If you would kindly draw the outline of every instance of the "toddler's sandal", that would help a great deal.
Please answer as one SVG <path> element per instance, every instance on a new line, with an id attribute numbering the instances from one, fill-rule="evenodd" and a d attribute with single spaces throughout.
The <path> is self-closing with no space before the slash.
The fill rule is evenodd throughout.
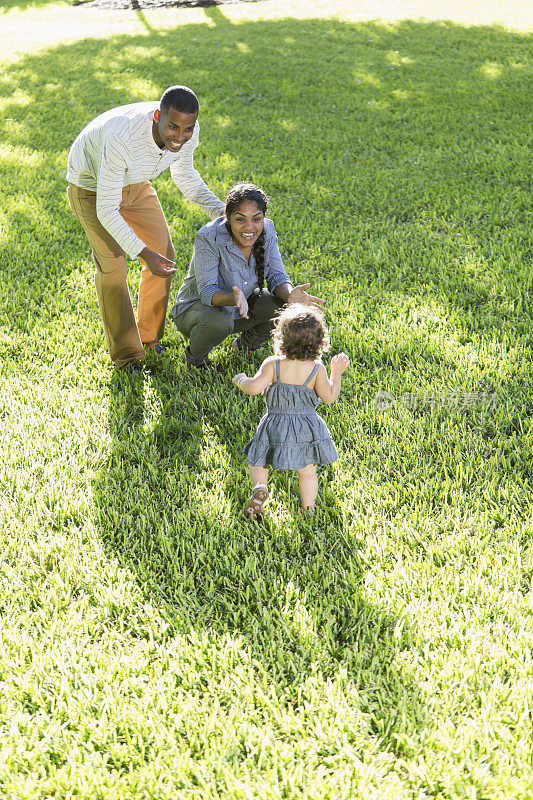
<path id="1" fill-rule="evenodd" d="M 252 492 L 252 496 L 246 505 L 243 510 L 246 517 L 251 520 L 260 518 L 262 510 L 268 499 L 269 495 L 267 488 L 261 485 L 255 487 Z"/>

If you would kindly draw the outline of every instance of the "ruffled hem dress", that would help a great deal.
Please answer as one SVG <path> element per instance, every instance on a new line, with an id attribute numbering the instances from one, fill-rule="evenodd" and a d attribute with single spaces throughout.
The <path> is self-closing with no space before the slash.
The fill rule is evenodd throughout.
<path id="1" fill-rule="evenodd" d="M 320 399 L 315 390 L 308 385 L 319 369 L 318 362 L 303 385 L 283 383 L 280 377 L 280 362 L 278 358 L 275 363 L 276 373 L 276 382 L 270 384 L 265 390 L 263 394 L 268 410 L 261 420 L 254 436 L 243 448 L 248 464 L 255 466 L 271 466 L 278 469 L 299 470 L 311 464 L 324 465 L 338 460 L 338 454 L 326 423 L 315 411 Z"/>

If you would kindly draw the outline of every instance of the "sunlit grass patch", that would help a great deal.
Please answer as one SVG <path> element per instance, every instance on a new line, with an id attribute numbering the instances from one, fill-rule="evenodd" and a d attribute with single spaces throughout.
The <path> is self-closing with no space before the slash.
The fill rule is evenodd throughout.
<path id="1" fill-rule="evenodd" d="M 532 797 L 531 750 L 533 528 L 531 522 L 531 272 L 527 110 L 529 37 L 499 28 L 433 23 L 353 23 L 322 19 L 236 20 L 213 8 L 205 21 L 79 41 L 28 54 L 7 66 L 0 87 L 3 192 L 0 198 L 0 356 L 2 360 L 0 506 L 2 553 L 1 796 L 20 798 L 244 798 L 516 800 Z M 64 176 L 68 147 L 85 122 L 110 106 L 154 96 L 178 80 L 196 88 L 201 102 L 201 141 L 195 165 L 221 197 L 236 180 L 253 179 L 267 190 L 288 273 L 325 299 L 333 353 L 345 350 L 353 362 L 337 404 L 321 410 L 339 450 L 340 460 L 322 472 L 317 514 L 300 515 L 295 475 L 272 474 L 272 498 L 260 524 L 248 524 L 241 514 L 250 490 L 241 451 L 263 413 L 263 400 L 236 393 L 230 375 L 259 366 L 224 344 L 212 353 L 212 370 L 202 375 L 186 370 L 182 341 L 170 323 L 165 334 L 171 355 L 151 360 L 152 372 L 143 378 L 111 372 L 100 323 L 88 245 L 66 202 Z M 194 233 L 206 218 L 163 176 L 155 182 L 177 247 L 178 283 L 188 267 Z M 140 270 L 132 264 L 129 289 L 137 293 Z M 393 398 L 385 409 L 376 400 L 380 391 Z"/>

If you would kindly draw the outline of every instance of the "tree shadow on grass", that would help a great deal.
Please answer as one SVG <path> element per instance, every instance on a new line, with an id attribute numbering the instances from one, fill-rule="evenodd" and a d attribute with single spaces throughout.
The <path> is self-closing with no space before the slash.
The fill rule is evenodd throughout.
<path id="1" fill-rule="evenodd" d="M 166 86 L 179 81 L 190 85 L 200 93 L 202 134 L 195 165 L 221 196 L 235 180 L 250 178 L 267 188 L 289 273 L 298 281 L 311 276 L 335 304 L 336 276 L 350 276 L 352 295 L 375 302 L 377 317 L 386 291 L 436 298 L 445 305 L 469 311 L 474 329 L 483 328 L 490 287 L 496 285 L 499 299 L 512 300 L 521 281 L 527 286 L 521 226 L 525 213 L 523 97 L 522 90 L 527 37 L 489 28 L 477 29 L 437 23 L 351 24 L 328 20 L 261 22 L 232 25 L 219 12 L 208 14 L 216 26 L 192 25 L 173 30 L 79 42 L 20 59 L 0 79 L 4 180 L 3 322 L 20 349 L 32 347 L 34 362 L 54 367 L 58 356 L 47 344 L 50 331 L 70 333 L 72 296 L 64 284 L 88 258 L 87 242 L 63 202 L 66 151 L 79 131 L 92 117 L 112 106 L 158 97 Z M 141 385 L 127 386 L 115 375 L 109 388 L 111 452 L 94 486 L 96 521 L 108 553 L 129 567 L 177 630 L 193 629 L 242 635 L 272 681 L 280 682 L 290 700 L 312 668 L 327 677 L 344 668 L 366 698 L 361 704 L 392 748 L 398 708 L 403 703 L 413 724 L 426 714 L 409 674 L 395 661 L 414 636 L 406 627 L 396 636 L 396 619 L 365 601 L 360 587 L 364 571 L 358 534 L 334 507 L 311 524 L 279 511 L 262 530 L 239 523 L 238 513 L 246 492 L 236 428 L 245 431 L 247 404 L 236 399 L 224 373 L 215 373 L 212 384 L 184 373 L 182 357 L 177 364 Z M 170 221 L 181 275 L 188 264 L 194 233 L 205 218 L 180 197 L 166 176 L 156 184 Z M 531 319 L 528 306 L 513 309 L 506 326 Z M 382 366 L 382 381 L 392 377 L 399 367 L 393 359 Z M 338 338 L 342 320 L 332 318 L 332 334 Z M 370 465 L 378 480 L 384 473 L 382 463 Z M 336 426 L 345 441 L 349 420 Z M 101 334 L 94 332 L 93 346 L 103 348 Z M 371 373 L 372 350 L 364 356 Z"/>
<path id="2" fill-rule="evenodd" d="M 111 380 L 109 422 L 112 446 L 108 462 L 93 485 L 96 523 L 109 556 L 135 574 L 148 600 L 156 604 L 170 629 L 179 635 L 191 631 L 220 641 L 227 635 L 239 638 L 250 652 L 253 662 L 283 703 L 297 709 L 302 686 L 312 677 L 329 682 L 343 670 L 351 692 L 355 688 L 369 736 L 376 736 L 399 755 L 408 756 L 403 733 L 429 718 L 412 676 L 400 664 L 402 651 L 413 647 L 416 637 L 394 612 L 376 608 L 363 598 L 362 583 L 366 568 L 360 556 L 361 542 L 331 497 L 320 499 L 315 519 L 301 518 L 287 491 L 286 473 L 274 473 L 271 479 L 277 494 L 261 525 L 247 523 L 241 510 L 248 491 L 241 451 L 241 426 L 236 424 L 235 401 L 231 390 L 223 391 L 228 379 L 223 355 L 214 371 L 201 376 L 186 374 L 167 363 L 143 381 L 116 373 Z"/>
<path id="3" fill-rule="evenodd" d="M 336 276 L 350 277 L 353 296 L 366 301 L 398 291 L 423 300 L 433 296 L 465 315 L 473 331 L 486 330 L 487 322 L 531 324 L 527 268 L 531 257 L 523 232 L 529 205 L 524 79 L 529 37 L 493 28 L 467 28 L 447 23 L 346 23 L 324 20 L 231 23 L 218 7 L 205 12 L 215 26 L 193 24 L 163 31 L 82 41 L 25 57 L 7 68 L 0 82 L 0 98 L 4 111 L 1 127 L 3 146 L 5 251 L 16 283 L 26 268 L 27 238 L 31 237 L 31 254 L 41 250 L 40 270 L 31 289 L 45 300 L 48 284 L 66 268 L 46 242 L 56 237 L 59 253 L 84 253 L 83 240 L 63 201 L 67 149 L 79 131 L 94 116 L 111 107 L 160 95 L 162 89 L 178 79 L 194 87 L 200 96 L 202 136 L 195 163 L 212 187 L 222 196 L 234 181 L 249 177 L 267 189 L 287 266 L 296 280 L 310 278 L 331 296 Z M 177 245 L 179 270 L 187 267 L 194 231 L 205 219 L 180 196 L 166 174 L 156 182 Z M 7 323 L 16 328 L 21 316 L 10 314 Z M 207 67 L 216 49 L 217 71 Z M 46 320 L 45 303 L 37 312 Z"/>

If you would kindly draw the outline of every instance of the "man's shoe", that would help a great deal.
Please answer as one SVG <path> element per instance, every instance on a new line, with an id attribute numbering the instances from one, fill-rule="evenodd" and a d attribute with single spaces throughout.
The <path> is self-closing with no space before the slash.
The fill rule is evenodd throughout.
<path id="1" fill-rule="evenodd" d="M 138 362 L 132 362 L 124 364 L 123 366 L 119 368 L 120 372 L 140 374 L 145 374 L 145 367 L 142 361 Z"/>
<path id="2" fill-rule="evenodd" d="M 168 352 L 168 348 L 165 346 L 159 343 L 157 343 L 157 344 L 150 348 L 148 348 L 148 352 L 160 355 L 164 354 Z"/>

